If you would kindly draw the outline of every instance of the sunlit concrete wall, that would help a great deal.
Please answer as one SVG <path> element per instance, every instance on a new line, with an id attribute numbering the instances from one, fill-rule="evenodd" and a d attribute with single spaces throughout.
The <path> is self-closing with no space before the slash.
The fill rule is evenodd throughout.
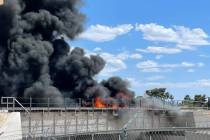
<path id="1" fill-rule="evenodd" d="M 210 110 L 194 110 L 193 112 L 192 110 L 195 123 L 195 126 L 198 127 L 210 127 Z"/>
<path id="2" fill-rule="evenodd" d="M 0 140 L 17 140 L 22 139 L 22 133 L 21 120 L 20 113 L 16 112 L 12 113 L 4 112 L 0 112 Z"/>
<path id="3" fill-rule="evenodd" d="M 24 136 L 30 133 L 34 136 L 46 136 L 59 135 L 72 134 L 84 132 L 91 132 L 117 130 L 122 130 L 125 125 L 129 129 L 151 129 L 165 127 L 174 127 L 178 126 L 183 127 L 187 124 L 195 125 L 192 118 L 194 117 L 190 114 L 185 112 L 181 115 L 173 114 L 169 114 L 163 111 L 150 111 L 142 109 L 123 109 L 116 111 L 107 111 L 103 110 L 99 111 L 95 111 L 90 109 L 85 111 L 63 111 L 57 112 L 49 111 L 50 112 L 44 111 L 32 112 L 30 115 L 25 113 L 21 113 L 21 119 Z"/>

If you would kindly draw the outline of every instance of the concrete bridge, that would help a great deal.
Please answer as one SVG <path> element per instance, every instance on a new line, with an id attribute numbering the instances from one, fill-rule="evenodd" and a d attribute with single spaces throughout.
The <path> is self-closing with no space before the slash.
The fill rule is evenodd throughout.
<path id="1" fill-rule="evenodd" d="M 64 139 L 72 139 L 85 140 L 91 138 L 97 140 L 101 137 L 104 137 L 99 140 L 109 138 L 110 140 L 126 138 L 129 139 L 153 140 L 151 138 L 157 137 L 157 135 L 172 138 L 178 137 L 182 140 L 183 138 L 190 137 L 197 134 L 201 135 L 204 137 L 209 134 L 210 120 L 210 111 L 206 110 L 180 110 L 175 107 L 171 107 L 167 104 L 159 104 L 155 107 L 150 104 L 139 105 L 126 108 L 120 108 L 116 109 L 110 108 L 80 107 L 71 107 L 25 107 L 14 98 L 10 98 L 2 109 L 6 109 L 9 112 L 3 112 L 10 116 L 16 116 L 7 128 L 16 128 L 16 132 L 15 130 L 0 129 L 0 139 L 18 139 L 22 137 L 26 139 L 30 138 L 37 139 L 41 138 Z M 205 132 L 205 135 L 202 133 Z M 204 128 L 206 128 L 204 132 Z"/>

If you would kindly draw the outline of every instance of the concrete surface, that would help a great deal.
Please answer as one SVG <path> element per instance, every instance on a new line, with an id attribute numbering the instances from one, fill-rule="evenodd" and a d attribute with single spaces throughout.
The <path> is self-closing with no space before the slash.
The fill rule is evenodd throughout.
<path id="1" fill-rule="evenodd" d="M 0 112 L 0 140 L 17 140 L 22 139 L 22 131 L 21 122 L 20 113 L 16 112 L 12 113 L 2 112 Z"/>

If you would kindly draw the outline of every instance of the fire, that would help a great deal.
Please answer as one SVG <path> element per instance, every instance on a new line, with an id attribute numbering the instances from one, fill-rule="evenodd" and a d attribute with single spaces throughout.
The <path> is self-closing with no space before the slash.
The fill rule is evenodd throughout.
<path id="1" fill-rule="evenodd" d="M 117 100 L 110 97 L 111 98 L 102 99 L 104 98 L 97 97 L 95 100 L 95 107 L 98 108 L 111 108 L 113 109 L 126 108 L 128 107 L 128 104 L 130 100 L 129 97 L 122 96 L 119 94 L 118 100 L 120 96 L 123 101 L 124 99 L 123 103 L 118 102 Z"/>
<path id="2" fill-rule="evenodd" d="M 102 98 L 98 97 L 95 99 L 95 107 L 98 108 L 106 108 L 106 106 Z"/>
<path id="3" fill-rule="evenodd" d="M 95 100 L 95 107 L 98 108 L 110 108 L 115 109 L 124 108 L 128 108 L 132 97 L 121 92 L 120 92 L 114 97 L 116 98 L 110 97 L 106 98 L 96 97 Z"/>

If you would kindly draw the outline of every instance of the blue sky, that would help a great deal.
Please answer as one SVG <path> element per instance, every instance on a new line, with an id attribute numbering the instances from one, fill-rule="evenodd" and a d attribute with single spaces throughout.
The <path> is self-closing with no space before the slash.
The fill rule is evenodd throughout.
<path id="1" fill-rule="evenodd" d="M 205 94 L 210 97 L 210 37 L 210 8 L 209 10 L 210 1 L 208 0 L 199 1 L 185 0 L 168 1 L 164 0 L 132 0 L 132 2 L 129 0 L 85 0 L 84 4 L 81 11 L 86 14 L 85 31 L 74 41 L 70 42 L 71 46 L 84 48 L 88 54 L 98 54 L 104 58 L 107 62 L 105 69 L 100 74 L 96 76 L 97 80 L 106 79 L 111 76 L 120 76 L 130 82 L 131 89 L 135 91 L 137 95 L 143 95 L 146 89 L 151 89 L 157 87 L 164 87 L 178 99 L 182 99 L 187 94 L 193 95 L 196 94 Z"/>

